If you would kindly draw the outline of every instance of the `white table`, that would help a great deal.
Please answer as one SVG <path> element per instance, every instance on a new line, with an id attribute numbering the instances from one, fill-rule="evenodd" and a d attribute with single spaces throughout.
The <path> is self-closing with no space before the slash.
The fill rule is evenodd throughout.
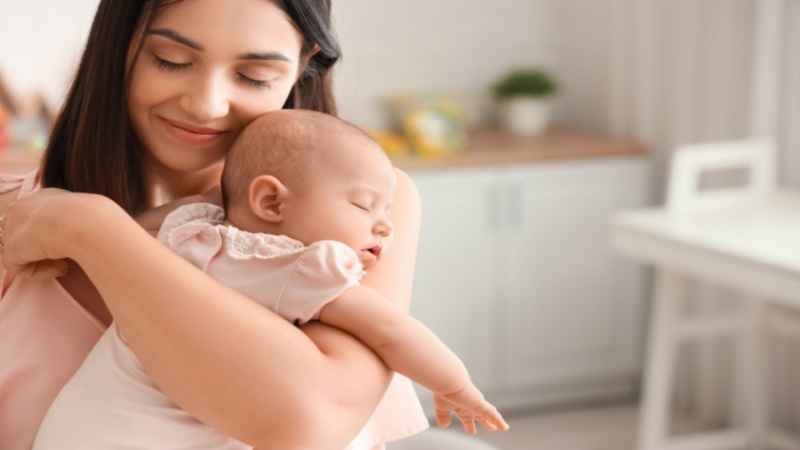
<path id="1" fill-rule="evenodd" d="M 640 427 L 640 450 L 732 448 L 768 444 L 779 447 L 800 449 L 800 440 L 781 431 L 768 429 L 763 353 L 759 346 L 757 329 L 761 324 L 763 303 L 767 301 L 800 308 L 800 192 L 778 190 L 758 198 L 702 212 L 679 212 L 655 209 L 623 213 L 613 218 L 612 239 L 615 246 L 627 255 L 655 266 L 657 273 Z M 669 439 L 668 434 L 670 401 L 678 343 L 683 339 L 743 332 L 745 337 L 741 349 L 744 353 L 738 368 L 747 379 L 747 419 L 744 428 Z M 753 300 L 737 315 L 695 322 L 680 316 L 677 300 L 689 278 L 740 290 Z M 795 335 L 800 335 L 800 326 L 773 317 L 769 324 Z"/>

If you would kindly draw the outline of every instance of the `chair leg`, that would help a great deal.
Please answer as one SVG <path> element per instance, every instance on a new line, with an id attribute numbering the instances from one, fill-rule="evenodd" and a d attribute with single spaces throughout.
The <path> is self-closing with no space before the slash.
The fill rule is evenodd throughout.
<path id="1" fill-rule="evenodd" d="M 668 436 L 671 411 L 671 403 L 679 339 L 675 334 L 679 311 L 679 299 L 684 296 L 685 280 L 677 274 L 663 269 L 657 269 L 656 284 L 651 316 L 650 333 L 643 395 L 641 406 L 639 432 L 639 450 L 657 450 L 663 446 Z"/>
<path id="2" fill-rule="evenodd" d="M 765 443 L 769 418 L 768 397 L 769 393 L 766 370 L 767 364 L 766 349 L 763 345 L 763 332 L 764 304 L 756 299 L 748 298 L 744 307 L 749 321 L 746 331 L 741 335 L 738 373 L 742 375 L 741 385 L 742 393 L 742 404 L 736 406 L 745 414 L 745 423 L 750 439 L 750 448 L 758 448 Z"/>
<path id="3" fill-rule="evenodd" d="M 719 342 L 713 339 L 709 341 L 697 340 L 694 344 L 696 351 L 695 371 L 692 375 L 694 386 L 693 394 L 695 401 L 697 418 L 707 425 L 719 423 L 723 413 L 722 409 L 726 406 L 725 395 L 720 385 L 719 374 L 722 368 Z M 721 314 L 717 300 L 720 291 L 708 283 L 702 283 L 699 288 L 698 295 L 696 299 L 701 314 L 708 316 Z"/>

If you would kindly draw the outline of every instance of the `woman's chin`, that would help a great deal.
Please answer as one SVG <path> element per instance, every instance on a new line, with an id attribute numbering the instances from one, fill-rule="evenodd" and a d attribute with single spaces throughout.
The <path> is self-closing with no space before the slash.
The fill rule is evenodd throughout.
<path id="1" fill-rule="evenodd" d="M 211 155 L 191 154 L 179 154 L 180 152 L 176 152 L 162 157 L 158 155 L 151 155 L 150 161 L 155 160 L 155 166 L 166 172 L 186 174 L 200 173 L 217 169 L 221 170 L 224 162 L 224 155 L 218 155 L 215 153 L 212 158 Z"/>

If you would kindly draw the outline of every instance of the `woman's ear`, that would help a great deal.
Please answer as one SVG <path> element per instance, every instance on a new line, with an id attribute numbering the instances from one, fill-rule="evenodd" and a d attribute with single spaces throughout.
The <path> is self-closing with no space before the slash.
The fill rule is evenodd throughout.
<path id="1" fill-rule="evenodd" d="M 312 50 L 301 56 L 299 69 L 297 75 L 298 81 L 302 77 L 310 61 L 320 50 L 319 44 L 315 44 Z"/>
<path id="2" fill-rule="evenodd" d="M 255 178 L 250 184 L 248 196 L 251 211 L 262 220 L 272 223 L 279 223 L 283 221 L 282 211 L 289 193 L 288 188 L 276 178 L 270 175 L 262 175 Z"/>

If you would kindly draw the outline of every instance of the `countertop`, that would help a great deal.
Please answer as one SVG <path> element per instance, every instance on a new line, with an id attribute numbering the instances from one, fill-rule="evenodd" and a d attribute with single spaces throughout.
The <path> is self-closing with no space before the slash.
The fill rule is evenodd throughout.
<path id="1" fill-rule="evenodd" d="M 415 157 L 397 157 L 392 159 L 396 166 L 405 170 L 441 169 L 512 165 L 512 164 L 577 160 L 597 158 L 628 157 L 641 157 L 646 156 L 645 148 L 638 143 L 630 140 L 560 130 L 556 130 L 540 136 L 527 137 L 517 136 L 502 131 L 481 131 L 470 133 L 466 148 L 451 155 L 437 159 L 426 159 Z"/>
<path id="2" fill-rule="evenodd" d="M 540 136 L 528 137 L 515 136 L 502 131 L 478 131 L 470 134 L 465 148 L 448 156 L 435 159 L 425 159 L 417 157 L 394 157 L 393 161 L 398 168 L 411 171 L 434 169 L 471 168 L 486 166 L 500 166 L 527 163 L 581 160 L 598 158 L 633 157 L 646 157 L 645 147 L 632 140 L 560 130 L 556 130 Z M 41 153 L 10 148 L 0 150 L 0 170 L 8 172 L 24 172 L 35 168 Z"/>

